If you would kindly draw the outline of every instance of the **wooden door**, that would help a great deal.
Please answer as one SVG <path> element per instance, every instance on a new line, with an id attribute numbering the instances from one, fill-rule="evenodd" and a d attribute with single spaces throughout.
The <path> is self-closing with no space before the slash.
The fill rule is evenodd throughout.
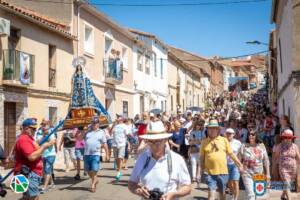
<path id="1" fill-rule="evenodd" d="M 8 155 L 10 151 L 14 146 L 16 139 L 16 103 L 12 102 L 5 102 L 4 105 L 4 150 L 6 154 L 7 155 Z M 12 168 L 13 166 L 13 162 L 10 162 L 7 168 Z"/>

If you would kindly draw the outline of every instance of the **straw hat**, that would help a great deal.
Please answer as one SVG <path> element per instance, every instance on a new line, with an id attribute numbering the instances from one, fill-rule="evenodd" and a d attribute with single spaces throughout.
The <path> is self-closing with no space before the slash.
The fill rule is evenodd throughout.
<path id="1" fill-rule="evenodd" d="M 209 120 L 209 122 L 207 126 L 208 128 L 219 127 L 220 127 L 218 121 L 214 119 L 210 119 L 212 120 Z"/>
<path id="2" fill-rule="evenodd" d="M 172 136 L 172 134 L 166 132 L 165 128 L 162 122 L 160 121 L 155 121 L 157 122 L 152 122 L 147 126 L 151 126 L 151 130 L 147 130 L 147 133 L 138 137 L 142 138 L 140 139 L 153 140 L 157 140 L 166 139 Z"/>

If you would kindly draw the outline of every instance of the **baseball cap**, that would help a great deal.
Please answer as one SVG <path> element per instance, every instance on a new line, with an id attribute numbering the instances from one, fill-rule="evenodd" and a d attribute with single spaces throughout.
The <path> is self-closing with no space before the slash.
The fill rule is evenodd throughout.
<path id="1" fill-rule="evenodd" d="M 36 130 L 37 126 L 37 120 L 34 118 L 28 118 L 24 120 L 22 124 L 23 127 L 26 127 L 35 128 Z"/>

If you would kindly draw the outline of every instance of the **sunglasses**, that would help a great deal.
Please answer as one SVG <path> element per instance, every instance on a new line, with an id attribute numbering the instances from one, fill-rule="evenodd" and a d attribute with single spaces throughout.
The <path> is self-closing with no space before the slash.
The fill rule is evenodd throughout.
<path id="1" fill-rule="evenodd" d="M 249 136 L 256 136 L 256 134 L 252 133 L 250 133 Z"/>

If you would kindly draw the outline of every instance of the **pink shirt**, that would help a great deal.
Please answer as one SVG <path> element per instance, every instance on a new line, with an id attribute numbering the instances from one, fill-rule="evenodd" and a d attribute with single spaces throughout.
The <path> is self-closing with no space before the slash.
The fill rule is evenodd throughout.
<path id="1" fill-rule="evenodd" d="M 78 136 L 78 132 L 76 135 L 75 147 L 76 149 L 80 149 L 85 147 L 85 144 L 83 139 L 81 140 L 77 139 L 80 138 Z"/>

